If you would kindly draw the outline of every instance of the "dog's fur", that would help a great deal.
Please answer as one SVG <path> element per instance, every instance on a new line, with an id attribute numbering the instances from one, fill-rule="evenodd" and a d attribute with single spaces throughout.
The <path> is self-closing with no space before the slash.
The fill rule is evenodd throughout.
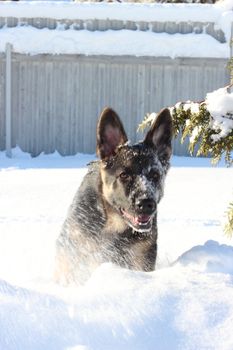
<path id="1" fill-rule="evenodd" d="M 136 270 L 149 271 L 154 271 L 157 251 L 157 205 L 163 195 L 165 177 L 169 168 L 169 161 L 171 154 L 172 122 L 170 114 L 168 109 L 162 110 L 148 132 L 143 142 L 130 146 L 127 141 L 127 137 L 122 124 L 117 114 L 110 108 L 105 108 L 100 116 L 97 128 L 97 150 L 100 160 L 90 164 L 89 170 L 75 196 L 57 242 L 56 279 L 64 283 L 71 282 L 80 283 L 86 279 L 90 271 L 103 262 L 112 262 L 121 266 Z"/>

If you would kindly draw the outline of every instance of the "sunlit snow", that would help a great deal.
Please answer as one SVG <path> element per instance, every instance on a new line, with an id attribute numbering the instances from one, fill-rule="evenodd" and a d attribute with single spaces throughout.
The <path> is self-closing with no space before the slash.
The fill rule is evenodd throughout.
<path id="1" fill-rule="evenodd" d="M 232 350 L 233 346 L 232 324 L 233 320 L 233 243 L 223 235 L 224 212 L 232 196 L 233 170 L 222 166 L 215 168 L 211 167 L 209 159 L 183 158 L 174 157 L 172 161 L 173 165 L 167 179 L 164 197 L 159 208 L 159 253 L 156 271 L 150 273 L 130 271 L 108 264 L 99 267 L 83 287 L 70 286 L 65 288 L 55 284 L 52 279 L 54 263 L 55 242 L 73 196 L 85 172 L 85 164 L 95 157 L 79 155 L 63 158 L 57 154 L 33 158 L 15 148 L 12 159 L 6 158 L 4 152 L 0 153 L 0 342 L 0 348 L 5 350 L 32 349 L 73 349 L 78 350 L 97 349 L 138 349 L 153 350 L 200 349 Z"/>

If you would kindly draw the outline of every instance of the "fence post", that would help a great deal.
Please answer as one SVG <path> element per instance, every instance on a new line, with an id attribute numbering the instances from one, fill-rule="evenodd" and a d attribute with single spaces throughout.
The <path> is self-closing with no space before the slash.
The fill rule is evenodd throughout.
<path id="1" fill-rule="evenodd" d="M 5 52 L 6 50 L 6 80 L 5 89 L 6 87 L 5 96 L 5 102 L 6 128 L 6 156 L 12 158 L 11 139 L 12 125 L 11 120 L 12 116 L 11 115 L 11 68 L 11 61 L 12 45 L 8 43 L 7 42 Z"/>

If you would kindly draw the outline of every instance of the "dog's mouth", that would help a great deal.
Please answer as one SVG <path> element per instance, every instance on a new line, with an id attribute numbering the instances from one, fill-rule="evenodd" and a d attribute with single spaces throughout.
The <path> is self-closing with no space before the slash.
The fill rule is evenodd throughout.
<path id="1" fill-rule="evenodd" d="M 124 219 L 135 231 L 142 232 L 150 231 L 151 230 L 153 215 L 141 214 L 134 214 L 136 215 L 131 214 L 125 210 L 121 208 L 120 210 L 122 215 Z"/>

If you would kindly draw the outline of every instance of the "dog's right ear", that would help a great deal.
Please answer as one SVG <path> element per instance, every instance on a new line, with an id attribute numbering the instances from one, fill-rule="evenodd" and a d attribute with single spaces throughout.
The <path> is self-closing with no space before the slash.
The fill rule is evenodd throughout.
<path id="1" fill-rule="evenodd" d="M 112 108 L 106 107 L 102 112 L 99 119 L 97 126 L 97 142 L 96 153 L 101 159 L 105 159 L 115 154 L 116 149 L 118 146 L 127 142 L 127 137 L 122 123 L 116 112 Z"/>
<path id="2" fill-rule="evenodd" d="M 170 157 L 172 152 L 172 118 L 170 112 L 168 108 L 164 108 L 166 109 L 161 110 L 157 117 L 153 123 L 145 138 L 144 143 L 155 147 L 157 151 L 158 155 L 160 159 L 169 160 Z"/>

